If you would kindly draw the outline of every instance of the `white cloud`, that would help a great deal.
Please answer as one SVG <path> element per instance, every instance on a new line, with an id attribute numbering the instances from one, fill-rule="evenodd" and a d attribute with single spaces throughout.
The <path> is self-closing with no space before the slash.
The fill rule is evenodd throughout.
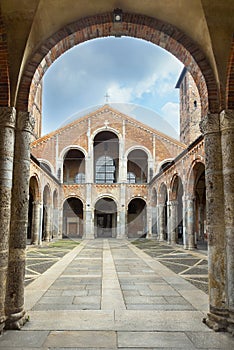
<path id="1" fill-rule="evenodd" d="M 161 109 L 162 114 L 166 121 L 172 125 L 175 129 L 178 134 L 179 132 L 179 103 L 169 102 L 167 102 Z"/>
<path id="2" fill-rule="evenodd" d="M 114 83 L 111 85 L 109 85 L 107 91 L 109 96 L 110 96 L 109 100 L 112 102 L 130 103 L 132 99 L 133 93 L 133 89 L 130 87 L 122 87 L 117 84 L 118 83 Z"/>

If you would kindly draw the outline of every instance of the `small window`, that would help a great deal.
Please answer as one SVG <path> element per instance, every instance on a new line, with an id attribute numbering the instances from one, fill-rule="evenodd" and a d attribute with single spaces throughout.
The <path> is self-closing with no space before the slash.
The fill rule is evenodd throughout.
<path id="1" fill-rule="evenodd" d="M 197 108 L 197 102 L 198 101 L 194 100 L 194 108 Z"/>

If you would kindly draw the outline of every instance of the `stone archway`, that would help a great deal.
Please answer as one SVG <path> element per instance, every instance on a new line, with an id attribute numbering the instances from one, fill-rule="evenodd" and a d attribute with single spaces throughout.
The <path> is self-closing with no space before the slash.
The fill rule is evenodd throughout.
<path id="1" fill-rule="evenodd" d="M 183 214 L 183 195 L 184 193 L 182 181 L 180 176 L 179 175 L 175 175 L 172 180 L 171 184 L 170 199 L 169 203 L 168 203 L 170 208 L 169 211 L 169 221 L 170 237 L 169 239 L 171 244 L 174 244 L 179 243 L 183 244 L 183 219 L 184 221 Z"/>
<path id="2" fill-rule="evenodd" d="M 63 237 L 66 238 L 82 238 L 83 234 L 83 225 L 84 227 L 83 218 L 83 202 L 78 198 L 74 197 L 70 197 L 65 200 L 65 201 L 63 205 Z"/>
<path id="3" fill-rule="evenodd" d="M 117 206 L 115 202 L 112 198 L 107 197 L 103 197 L 98 200 L 95 205 L 94 217 L 95 235 L 96 238 L 112 238 L 116 237 L 117 233 Z"/>
<path id="4" fill-rule="evenodd" d="M 129 202 L 128 206 L 127 217 L 127 232 L 128 238 L 139 238 L 146 237 L 147 231 L 147 224 L 146 220 L 147 220 L 146 202 L 141 198 L 134 198 Z"/>
<path id="5" fill-rule="evenodd" d="M 27 237 L 28 243 L 34 244 L 38 244 L 40 241 L 40 234 L 39 230 L 40 226 L 40 214 L 41 216 L 40 209 L 39 184 L 36 176 L 32 176 L 30 179 L 29 186 L 29 199 L 28 216 Z"/>
<path id="6" fill-rule="evenodd" d="M 11 203 L 14 208 L 18 206 L 17 216 L 23 218 L 22 223 L 26 222 L 27 205 L 20 205 L 27 202 L 28 193 L 29 155 L 30 134 L 33 129 L 33 120 L 27 112 L 31 111 L 37 88 L 46 69 L 58 56 L 74 45 L 89 39 L 111 35 L 124 35 L 135 36 L 150 41 L 163 47 L 180 59 L 189 70 L 197 85 L 201 97 L 202 105 L 203 123 L 202 127 L 205 135 L 205 146 L 208 156 L 208 160 L 213 160 L 209 164 L 207 180 L 207 190 L 210 194 L 208 206 L 208 212 L 210 236 L 210 243 L 214 242 L 211 238 L 226 230 L 227 237 L 233 238 L 233 233 L 229 229 L 230 222 L 224 212 L 228 213 L 229 208 L 225 209 L 224 204 L 218 200 L 224 196 L 225 203 L 228 204 L 228 195 L 232 189 L 229 182 L 225 181 L 226 185 L 223 190 L 223 168 L 227 170 L 233 160 L 233 152 L 221 162 L 222 153 L 225 154 L 226 145 L 230 144 L 230 133 L 225 133 L 224 128 L 233 129 L 229 115 L 224 113 L 224 123 L 229 126 L 222 125 L 222 147 L 220 133 L 220 111 L 221 101 L 217 86 L 216 80 L 205 55 L 194 42 L 176 28 L 168 24 L 149 17 L 135 14 L 124 14 L 123 21 L 117 31 L 113 25 L 112 12 L 80 20 L 62 29 L 53 35 L 35 51 L 23 72 L 16 104 L 17 108 L 17 127 L 16 144 L 14 158 L 14 172 L 19 179 L 14 179 L 12 196 L 7 199 L 6 208 Z M 228 307 L 227 300 L 232 304 L 229 313 L 233 316 L 233 300 L 231 292 L 233 288 L 233 273 L 231 269 L 226 281 L 225 240 L 224 233 L 217 244 L 211 245 L 210 254 L 210 265 L 212 276 L 210 288 L 211 292 L 210 310 L 214 317 L 210 317 L 210 324 L 222 329 L 227 328 L 227 317 L 225 313 Z M 19 272 L 22 276 L 24 261 L 11 242 L 9 252 L 12 266 L 9 267 L 9 284 L 15 292 L 21 296 L 18 305 L 7 313 L 12 316 L 7 327 L 19 327 L 19 320 L 24 318 L 24 310 L 22 294 L 23 286 L 15 290 L 13 279 L 14 263 L 19 259 L 21 268 Z M 2 114 L 8 117 L 1 122 L 5 130 L 14 129 L 15 125 L 15 113 L 14 109 L 6 107 Z M 17 221 L 12 210 L 12 222 L 16 223 L 11 229 L 11 233 L 7 232 L 6 236 L 14 236 L 16 232 L 25 232 L 24 225 L 20 226 L 19 220 Z M 223 219 L 216 226 L 214 213 L 222 213 Z M 222 261 L 224 266 L 218 277 L 214 272 L 215 267 L 219 267 Z M 13 142 L 14 136 L 12 132 L 12 137 L 9 143 L 13 154 Z M 228 281 L 228 294 L 223 289 Z M 4 106 L 9 106 L 9 95 L 7 100 Z M 8 304 L 13 302 L 8 294 Z M 228 256 L 233 259 L 231 249 Z M 208 111 L 213 113 L 204 118 Z M 9 127 L 8 119 L 12 120 Z M 10 213 L 7 221 L 10 222 Z M 30 86 L 32 86 L 30 99 Z M 22 143 L 26 147 L 21 147 Z M 11 193 L 11 183 L 9 191 Z"/>

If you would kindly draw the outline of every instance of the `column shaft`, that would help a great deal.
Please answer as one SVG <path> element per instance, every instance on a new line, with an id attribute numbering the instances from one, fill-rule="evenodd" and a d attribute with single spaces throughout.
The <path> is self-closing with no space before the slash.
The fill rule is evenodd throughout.
<path id="1" fill-rule="evenodd" d="M 229 313 L 228 326 L 228 330 L 234 334 L 234 110 L 226 110 L 221 113 L 220 118 L 221 134 L 222 150 L 224 189 L 224 200 L 225 208 L 224 206 L 225 229 L 226 239 L 227 269 L 227 273 L 226 277 L 227 283 L 227 289 L 228 309 Z"/>
<path id="2" fill-rule="evenodd" d="M 8 262 L 8 248 L 10 231 L 11 209 L 11 196 L 13 172 L 14 143 L 15 125 L 15 109 L 13 108 L 4 107 L 0 109 L 0 220 L 1 224 L 0 245 L 0 293 L 0 334 L 5 326 L 5 302 L 6 286 Z"/>
<path id="3" fill-rule="evenodd" d="M 28 112 L 18 112 L 17 117 L 17 125 L 15 141 L 15 153 L 14 162 L 13 185 L 12 196 L 11 219 L 9 249 L 9 259 L 8 266 L 7 289 L 5 305 L 7 318 L 6 323 L 6 328 L 11 329 L 20 329 L 25 322 L 26 318 L 24 307 L 24 286 L 25 270 L 26 248 L 26 239 L 28 215 L 29 183 L 30 167 L 30 146 L 34 125 L 34 121 Z"/>
<path id="4" fill-rule="evenodd" d="M 194 199 L 187 199 L 187 236 L 188 246 L 187 248 L 191 250 L 195 248 L 195 243 L 194 224 Z"/>
<path id="5" fill-rule="evenodd" d="M 164 206 L 163 204 L 159 204 L 158 206 L 158 210 L 159 218 L 158 216 L 159 224 L 159 241 L 164 241 L 165 229 L 165 219 Z"/>
<path id="6" fill-rule="evenodd" d="M 176 244 L 177 242 L 177 208 L 178 204 L 177 201 L 170 201 L 170 212 L 171 210 L 170 219 L 170 238 L 171 236 L 170 243 L 172 244 Z"/>
<path id="7" fill-rule="evenodd" d="M 208 114 L 202 121 L 200 125 L 201 129 L 204 134 L 204 143 L 206 158 L 205 162 L 206 170 L 206 186 L 207 208 L 207 221 L 208 243 L 209 277 L 209 294 L 210 310 L 208 317 L 205 321 L 207 325 L 217 330 L 226 329 L 226 321 L 227 311 L 225 286 L 226 282 L 226 266 L 225 243 L 224 205 L 222 162 L 221 136 L 220 131 L 219 114 Z"/>
<path id="8" fill-rule="evenodd" d="M 39 239 L 40 221 L 40 203 L 38 202 L 33 202 L 33 206 L 32 221 L 32 244 L 36 245 L 39 244 Z"/>

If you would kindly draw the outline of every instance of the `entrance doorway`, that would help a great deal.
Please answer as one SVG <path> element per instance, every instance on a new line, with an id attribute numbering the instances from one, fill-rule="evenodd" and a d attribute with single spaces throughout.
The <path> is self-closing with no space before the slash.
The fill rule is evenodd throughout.
<path id="1" fill-rule="evenodd" d="M 96 203 L 95 208 L 95 236 L 98 238 L 109 238 L 116 237 L 117 217 L 117 209 L 116 204 L 113 199 L 107 198 L 102 198 Z"/>

